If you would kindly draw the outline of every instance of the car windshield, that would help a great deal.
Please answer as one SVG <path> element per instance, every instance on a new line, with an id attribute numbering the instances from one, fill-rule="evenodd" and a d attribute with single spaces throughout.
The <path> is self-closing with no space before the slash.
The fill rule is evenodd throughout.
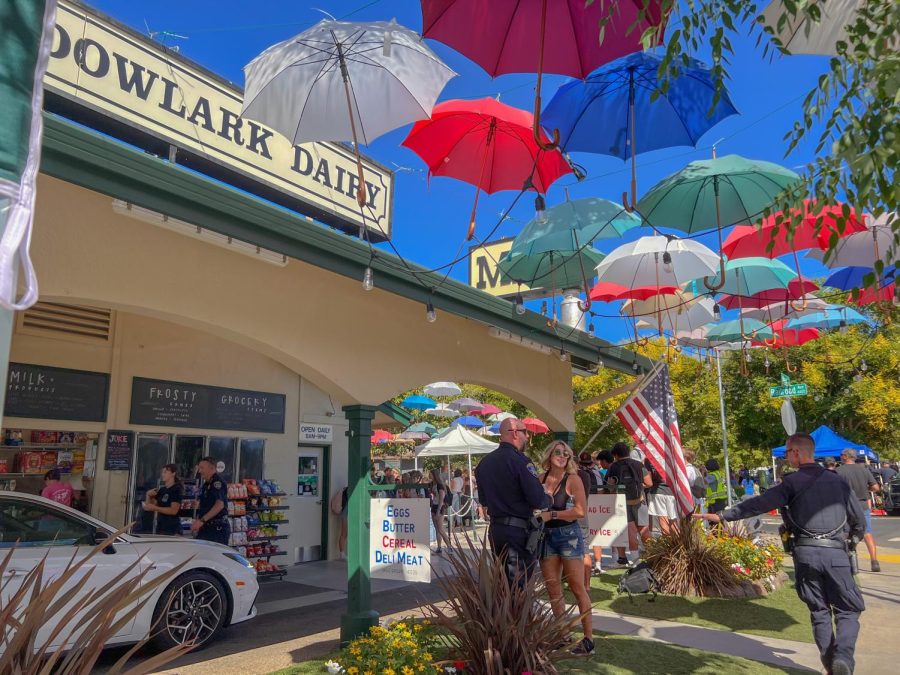
<path id="1" fill-rule="evenodd" d="M 57 546 L 94 545 L 94 528 L 84 522 L 55 510 L 42 504 L 16 500 L 0 500 L 0 548 L 42 546 Z"/>

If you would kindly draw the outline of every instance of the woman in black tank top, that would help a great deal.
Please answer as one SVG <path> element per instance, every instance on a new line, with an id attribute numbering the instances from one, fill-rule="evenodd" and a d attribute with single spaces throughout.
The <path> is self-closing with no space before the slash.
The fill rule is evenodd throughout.
<path id="1" fill-rule="evenodd" d="M 582 481 L 578 476 L 572 449 L 565 442 L 555 441 L 546 448 L 541 464 L 544 470 L 541 480 L 546 493 L 552 496 L 552 504 L 549 511 L 542 512 L 541 516 L 545 523 L 544 549 L 541 561 L 541 568 L 554 614 L 558 616 L 564 614 L 565 608 L 562 592 L 562 580 L 564 575 L 568 587 L 577 600 L 584 636 L 572 653 L 579 654 L 593 653 L 591 604 L 584 578 L 584 557 L 586 550 L 581 527 L 578 520 L 587 516 L 587 499 Z"/>

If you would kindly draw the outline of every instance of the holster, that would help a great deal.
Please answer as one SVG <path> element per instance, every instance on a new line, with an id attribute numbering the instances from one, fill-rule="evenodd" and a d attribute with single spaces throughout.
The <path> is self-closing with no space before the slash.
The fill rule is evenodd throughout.
<path id="1" fill-rule="evenodd" d="M 786 524 L 780 525 L 778 530 L 780 539 L 785 553 L 792 554 L 794 549 L 795 541 L 794 535 L 790 528 L 789 529 Z"/>
<path id="2" fill-rule="evenodd" d="M 528 535 L 525 548 L 528 553 L 533 556 L 537 554 L 544 535 L 544 525 L 541 519 L 533 516 L 529 521 L 529 526 L 527 530 Z"/>

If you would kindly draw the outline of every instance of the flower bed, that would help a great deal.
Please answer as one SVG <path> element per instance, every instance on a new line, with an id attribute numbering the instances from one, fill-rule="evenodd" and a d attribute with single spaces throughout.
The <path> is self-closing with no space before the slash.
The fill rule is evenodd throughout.
<path id="1" fill-rule="evenodd" d="M 437 640 L 433 629 L 428 622 L 399 621 L 386 627 L 378 626 L 372 627 L 367 635 L 354 640 L 342 651 L 339 661 L 329 663 L 329 671 L 336 673 L 344 672 L 348 675 L 435 675 L 443 671 L 435 664 L 433 653 Z"/>
<path id="2" fill-rule="evenodd" d="M 736 583 L 734 589 L 723 594 L 726 597 L 753 597 L 762 596 L 780 587 L 787 577 L 782 571 L 784 554 L 780 542 L 763 540 L 758 545 L 748 538 L 718 530 L 714 530 L 707 534 L 709 545 L 724 558 L 732 570 Z"/>

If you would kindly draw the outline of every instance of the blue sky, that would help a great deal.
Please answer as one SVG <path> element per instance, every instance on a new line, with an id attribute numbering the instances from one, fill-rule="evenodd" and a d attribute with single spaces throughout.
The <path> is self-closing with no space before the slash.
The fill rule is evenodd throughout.
<path id="1" fill-rule="evenodd" d="M 243 86 L 242 67 L 266 47 L 295 35 L 324 17 L 317 7 L 339 18 L 362 21 L 394 19 L 413 30 L 421 30 L 420 3 L 416 0 L 322 0 L 308 3 L 279 0 L 88 0 L 91 5 L 142 32 L 153 31 L 170 46 L 177 44 L 184 56 Z M 718 141 L 718 153 L 776 162 L 795 169 L 812 159 L 812 147 L 804 147 L 785 159 L 783 137 L 799 114 L 802 98 L 828 66 L 825 57 L 802 56 L 765 58 L 749 39 L 733 40 L 737 53 L 731 65 L 730 95 L 740 114 L 724 120 L 701 139 L 697 148 L 680 147 L 637 155 L 639 194 L 692 160 L 710 158 L 712 144 Z M 400 146 L 409 129 L 405 127 L 378 138 L 364 152 L 395 170 L 394 244 L 404 257 L 428 267 L 438 267 L 458 257 L 466 232 L 474 191 L 472 186 L 449 178 L 428 179 L 423 164 L 413 152 Z M 430 46 L 459 76 L 450 81 L 439 100 L 500 95 L 503 102 L 529 110 L 533 109 L 534 75 L 506 75 L 492 80 L 481 68 L 445 45 L 429 40 Z M 612 157 L 575 153 L 572 159 L 587 169 L 588 179 L 579 184 L 569 175 L 554 183 L 547 196 L 548 207 L 565 199 L 564 187 L 568 187 L 571 198 L 604 197 L 617 202 L 630 181 L 629 165 Z M 513 191 L 480 197 L 477 234 L 487 236 L 515 195 Z M 597 335 L 613 342 L 626 339 L 626 323 L 617 317 L 616 305 L 595 304 L 593 309 L 603 316 L 594 320 Z M 515 236 L 533 214 L 533 200 L 522 198 L 510 218 L 498 227 L 495 238 Z M 605 252 L 626 241 L 652 232 L 640 227 L 624 239 L 603 241 L 597 246 Z M 549 75 L 544 82 L 543 99 L 545 104 L 565 78 Z M 451 276 L 466 283 L 468 266 L 464 260 L 453 268 Z M 804 275 L 821 275 L 823 268 L 815 262 L 804 262 Z M 704 243 L 716 248 L 715 238 L 703 238 Z M 184 39 L 163 35 L 163 31 L 187 37 Z M 528 305 L 538 310 L 539 301 Z"/>

